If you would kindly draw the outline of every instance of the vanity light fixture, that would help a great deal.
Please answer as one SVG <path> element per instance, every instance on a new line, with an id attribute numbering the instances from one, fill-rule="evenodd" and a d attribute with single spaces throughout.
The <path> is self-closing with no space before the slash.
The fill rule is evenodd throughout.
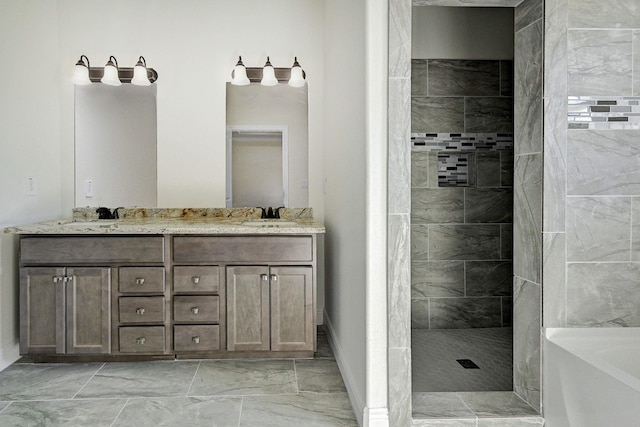
<path id="1" fill-rule="evenodd" d="M 157 72 L 152 68 L 147 68 L 145 58 L 140 56 L 136 65 L 134 68 L 120 68 L 115 57 L 111 56 L 104 68 L 100 67 L 90 67 L 89 60 L 86 55 L 81 55 L 74 69 L 73 76 L 71 80 L 75 85 L 85 85 L 100 82 L 113 86 L 119 86 L 123 83 L 131 83 L 135 85 L 147 86 L 155 82 L 158 78 Z"/>
<path id="2" fill-rule="evenodd" d="M 104 68 L 104 73 L 102 79 L 101 77 L 101 82 L 108 85 L 115 86 L 119 86 L 122 84 L 119 78 L 118 71 L 118 66 L 116 58 L 114 56 L 110 56 L 109 59 Z"/>
<path id="3" fill-rule="evenodd" d="M 131 81 L 132 84 L 140 86 L 148 86 L 152 83 L 149 81 L 146 64 L 146 59 L 142 56 L 140 56 L 134 68 L 133 73 L 133 77 Z"/>
<path id="4" fill-rule="evenodd" d="M 232 78 L 230 83 L 233 85 L 247 85 L 251 83 L 259 83 L 265 86 L 274 86 L 280 83 L 287 83 L 293 87 L 303 87 L 306 82 L 306 76 L 295 56 L 294 62 L 291 68 L 274 68 L 270 61 L 270 57 L 268 57 L 264 67 L 245 67 L 242 61 L 241 56 L 231 74 Z"/>
<path id="5" fill-rule="evenodd" d="M 232 79 L 231 84 L 240 86 L 249 85 L 250 81 L 247 76 L 247 72 L 240 55 L 238 61 L 232 73 Z"/>
<path id="6" fill-rule="evenodd" d="M 269 55 L 265 64 L 263 68 L 263 76 L 260 83 L 264 86 L 274 86 L 278 84 L 278 81 L 276 77 L 274 68 L 270 62 Z"/>

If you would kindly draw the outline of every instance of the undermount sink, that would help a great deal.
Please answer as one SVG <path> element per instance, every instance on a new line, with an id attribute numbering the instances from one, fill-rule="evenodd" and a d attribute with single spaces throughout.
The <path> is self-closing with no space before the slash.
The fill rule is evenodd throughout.
<path id="1" fill-rule="evenodd" d="M 94 226 L 103 227 L 110 227 L 116 223 L 116 221 L 100 220 L 94 221 L 75 221 L 64 224 L 65 227 L 76 227 L 80 228 L 85 227 L 96 227 Z"/>
<path id="2" fill-rule="evenodd" d="M 298 226 L 298 223 L 293 221 L 284 221 L 276 219 L 271 220 L 260 220 L 246 221 L 242 222 L 242 225 L 256 227 L 291 227 Z"/>

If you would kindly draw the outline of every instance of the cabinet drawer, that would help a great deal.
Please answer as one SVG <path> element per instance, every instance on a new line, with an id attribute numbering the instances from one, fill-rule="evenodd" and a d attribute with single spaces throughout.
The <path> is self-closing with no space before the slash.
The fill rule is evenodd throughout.
<path id="1" fill-rule="evenodd" d="M 165 289 L 165 272 L 163 267 L 123 267 L 119 269 L 119 290 L 123 293 L 162 293 Z"/>
<path id="2" fill-rule="evenodd" d="M 282 262 L 286 261 L 295 262 L 313 262 L 313 237 L 308 235 L 298 236 L 282 236 L 273 235 L 269 236 L 177 236 L 173 237 L 173 261 L 186 263 L 191 262 Z"/>
<path id="3" fill-rule="evenodd" d="M 165 328 L 162 326 L 153 326 L 149 327 L 119 327 L 119 344 L 120 352 L 125 353 L 163 353 L 165 350 Z"/>
<path id="4" fill-rule="evenodd" d="M 20 262 L 24 264 L 78 264 L 101 263 L 131 263 L 154 262 L 160 263 L 164 261 L 164 238 L 160 236 L 135 237 L 127 236 L 70 236 L 68 237 L 25 237 L 20 240 Z"/>
<path id="5" fill-rule="evenodd" d="M 119 297 L 119 320 L 123 323 L 138 323 L 163 322 L 165 317 L 165 297 Z"/>
<path id="6" fill-rule="evenodd" d="M 219 273 L 220 269 L 216 266 L 175 266 L 173 272 L 173 280 L 174 292 L 179 293 L 213 293 L 219 291 L 220 282 Z"/>
<path id="7" fill-rule="evenodd" d="M 220 334 L 218 325 L 176 325 L 174 328 L 174 348 L 176 352 L 183 351 L 215 351 L 220 349 Z"/>
<path id="8" fill-rule="evenodd" d="M 173 316 L 175 322 L 219 322 L 219 296 L 175 296 L 173 304 Z"/>

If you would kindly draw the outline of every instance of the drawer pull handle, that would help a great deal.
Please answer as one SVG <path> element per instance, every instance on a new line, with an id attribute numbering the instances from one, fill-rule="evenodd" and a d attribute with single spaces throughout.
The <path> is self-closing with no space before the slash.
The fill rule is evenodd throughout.
<path id="1" fill-rule="evenodd" d="M 199 336 L 196 336 L 192 337 L 192 339 L 193 343 L 198 344 L 200 343 L 200 338 Z"/>
<path id="2" fill-rule="evenodd" d="M 273 274 L 271 276 L 271 281 L 275 282 L 276 280 L 277 282 L 277 275 Z"/>
<path id="3" fill-rule="evenodd" d="M 143 278 L 136 278 L 135 283 L 138 285 L 143 285 L 145 281 L 145 279 Z"/>
<path id="4" fill-rule="evenodd" d="M 54 276 L 53 279 L 53 283 L 56 283 L 63 282 L 63 280 L 64 278 L 60 276 Z"/>
<path id="5" fill-rule="evenodd" d="M 197 307 L 192 307 L 191 310 L 192 314 L 197 315 L 199 312 L 199 308 Z"/>
<path id="6" fill-rule="evenodd" d="M 144 315 L 145 313 L 145 309 L 143 308 L 140 308 L 136 309 L 136 314 L 139 315 Z"/>
<path id="7" fill-rule="evenodd" d="M 192 281 L 195 285 L 199 284 L 200 278 L 201 277 L 195 276 L 193 278 L 192 276 Z"/>
<path id="8" fill-rule="evenodd" d="M 140 345 L 144 345 L 146 340 L 146 338 L 145 337 L 141 337 L 136 339 L 136 343 Z"/>
<path id="9" fill-rule="evenodd" d="M 264 281 L 268 281 L 268 275 L 266 274 L 261 274 L 261 279 Z"/>

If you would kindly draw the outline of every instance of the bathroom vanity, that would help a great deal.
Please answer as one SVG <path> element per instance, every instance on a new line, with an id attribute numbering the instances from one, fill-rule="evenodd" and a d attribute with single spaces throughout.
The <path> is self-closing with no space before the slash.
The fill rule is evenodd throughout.
<path id="1" fill-rule="evenodd" d="M 12 231 L 20 234 L 20 351 L 38 360 L 79 359 L 96 360 L 170 358 L 312 357 L 316 347 L 317 236 L 325 231 L 323 226 L 309 218 L 274 220 L 214 217 L 100 221 L 55 221 L 16 228 Z"/>

